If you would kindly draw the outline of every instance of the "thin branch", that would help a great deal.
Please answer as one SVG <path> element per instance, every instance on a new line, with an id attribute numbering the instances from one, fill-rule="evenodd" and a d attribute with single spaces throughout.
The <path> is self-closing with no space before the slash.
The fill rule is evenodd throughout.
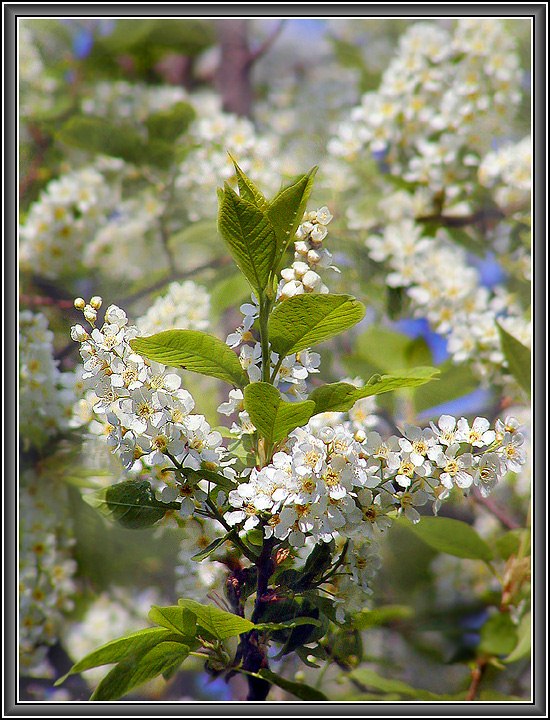
<path id="1" fill-rule="evenodd" d="M 474 667 L 471 672 L 472 679 L 465 698 L 466 701 L 475 701 L 476 697 L 478 693 L 479 687 L 481 681 L 487 665 L 487 660 L 484 658 L 478 658 Z"/>
<path id="2" fill-rule="evenodd" d="M 511 530 L 520 528 L 522 525 L 513 518 L 509 516 L 507 512 L 502 508 L 492 499 L 488 497 L 483 497 L 477 489 L 473 490 L 472 497 L 476 503 L 482 506 L 493 515 L 507 528 Z"/>
<path id="3" fill-rule="evenodd" d="M 266 38 L 264 42 L 254 50 L 250 52 L 248 60 L 248 66 L 250 67 L 268 52 L 281 33 L 286 23 L 286 19 L 282 19 L 270 35 Z"/>

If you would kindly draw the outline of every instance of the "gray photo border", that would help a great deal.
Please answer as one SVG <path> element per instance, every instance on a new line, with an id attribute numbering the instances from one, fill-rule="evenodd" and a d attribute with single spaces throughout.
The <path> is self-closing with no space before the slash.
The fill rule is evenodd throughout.
<path id="1" fill-rule="evenodd" d="M 4 153 L 5 157 L 4 276 L 4 446 L 4 608 L 4 692 L 3 717 L 81 716 L 86 717 L 120 716 L 165 717 L 184 715 L 203 717 L 246 716 L 285 717 L 338 715 L 344 717 L 388 716 L 509 717 L 547 716 L 547 574 L 546 476 L 547 472 L 546 427 L 547 410 L 546 391 L 547 363 L 546 310 L 548 299 L 546 265 L 546 69 L 547 47 L 546 43 L 547 3 L 525 4 L 503 3 L 420 4 L 404 3 L 350 3 L 346 4 L 314 3 L 293 4 L 277 3 L 264 5 L 220 3 L 154 5 L 129 3 L 116 4 L 20 3 L 4 5 L 3 19 L 4 39 Z M 517 703 L 476 702 L 472 703 L 375 702 L 283 703 L 199 702 L 141 702 L 91 703 L 19 702 L 16 686 L 16 624 L 17 612 L 16 525 L 16 488 L 18 445 L 14 419 L 17 415 L 16 402 L 17 339 L 16 334 L 17 288 L 17 175 L 16 156 L 17 101 L 16 78 L 16 26 L 18 17 L 35 16 L 65 17 L 70 16 L 138 16 L 281 17 L 396 16 L 409 17 L 478 15 L 477 16 L 533 17 L 533 71 L 534 197 L 535 236 L 533 255 L 534 279 L 534 391 L 533 395 L 534 439 L 534 480 L 536 501 L 533 505 L 533 523 L 537 544 L 534 555 L 533 606 L 534 613 L 533 702 Z"/>

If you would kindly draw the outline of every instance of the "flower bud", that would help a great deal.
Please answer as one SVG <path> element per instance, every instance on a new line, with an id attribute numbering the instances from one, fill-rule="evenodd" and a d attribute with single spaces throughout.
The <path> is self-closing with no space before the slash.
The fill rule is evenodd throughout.
<path id="1" fill-rule="evenodd" d="M 330 212 L 327 206 L 324 206 L 317 210 L 316 215 L 316 221 L 322 225 L 328 225 L 333 218 L 333 216 Z"/>
<path id="2" fill-rule="evenodd" d="M 95 321 L 97 317 L 97 311 L 90 305 L 85 305 L 83 312 L 85 319 L 92 324 L 96 322 Z"/>
<path id="3" fill-rule="evenodd" d="M 321 283 L 321 278 L 315 271 L 309 270 L 303 275 L 302 282 L 306 291 L 312 292 L 320 287 Z"/>
<path id="4" fill-rule="evenodd" d="M 88 339 L 89 335 L 81 324 L 77 324 L 73 326 L 72 325 L 70 333 L 71 337 L 74 341 L 83 342 Z"/>
<path id="5" fill-rule="evenodd" d="M 89 304 L 96 310 L 99 310 L 102 304 L 102 298 L 99 296 L 93 296 L 91 299 Z"/>
<path id="6" fill-rule="evenodd" d="M 74 300 L 74 307 L 79 310 L 83 310 L 86 304 L 84 299 L 80 297 L 79 297 Z"/>

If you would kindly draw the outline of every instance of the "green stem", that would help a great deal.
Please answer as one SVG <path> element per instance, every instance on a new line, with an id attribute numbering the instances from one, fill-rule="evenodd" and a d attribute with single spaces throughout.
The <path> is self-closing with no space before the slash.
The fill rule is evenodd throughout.
<path id="1" fill-rule="evenodd" d="M 206 502 L 212 514 L 212 518 L 218 521 L 228 533 L 231 533 L 231 542 L 241 550 L 243 554 L 253 563 L 257 563 L 258 556 L 249 549 L 243 542 L 236 531 L 227 523 L 211 499 L 209 497 Z"/>
<path id="2" fill-rule="evenodd" d="M 278 360 L 273 370 L 270 380 L 271 384 L 274 384 L 275 379 L 280 369 L 285 358 L 285 357 L 286 356 L 282 355 L 281 356 Z"/>
<path id="3" fill-rule="evenodd" d="M 271 305 L 270 300 L 264 295 L 260 300 L 259 326 L 260 332 L 260 340 L 262 355 L 262 381 L 269 383 L 271 382 L 270 377 L 270 352 L 269 339 L 268 322 Z"/>

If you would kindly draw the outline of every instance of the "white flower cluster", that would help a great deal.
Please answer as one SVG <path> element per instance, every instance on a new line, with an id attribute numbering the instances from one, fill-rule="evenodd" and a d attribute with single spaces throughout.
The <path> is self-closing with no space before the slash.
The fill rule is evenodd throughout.
<path id="1" fill-rule="evenodd" d="M 22 269 L 51 279 L 73 271 L 82 264 L 83 253 L 95 236 L 98 226 L 105 222 L 120 200 L 120 189 L 117 183 L 108 183 L 104 174 L 96 166 L 87 166 L 64 175 L 48 184 L 30 210 L 20 229 L 20 260 Z"/>
<path id="2" fill-rule="evenodd" d="M 295 260 L 289 268 L 284 268 L 281 272 L 282 279 L 279 285 L 277 297 L 281 300 L 303 293 L 318 293 L 325 294 L 329 292 L 328 288 L 323 282 L 317 270 L 329 268 L 338 271 L 332 264 L 332 254 L 322 244 L 328 233 L 328 226 L 333 216 L 325 205 L 319 209 L 305 214 L 303 220 L 296 233 L 295 250 Z"/>
<path id="3" fill-rule="evenodd" d="M 501 208 L 529 208 L 532 182 L 532 136 L 527 136 L 518 143 L 514 144 L 509 143 L 494 151 L 488 153 L 483 159 L 479 167 L 478 176 L 480 184 L 486 187 L 495 188 L 495 200 Z"/>
<path id="4" fill-rule="evenodd" d="M 184 468 L 198 470 L 203 467 L 214 471 L 221 465 L 225 454 L 220 433 L 212 431 L 204 416 L 192 413 L 194 401 L 189 392 L 181 388 L 181 378 L 174 373 L 168 373 L 163 365 L 145 360 L 131 349 L 129 341 L 139 335 L 137 326 L 129 326 L 125 312 L 113 304 L 105 312 L 105 321 L 101 329 L 95 327 L 98 311 L 101 306 L 101 298 L 94 296 L 87 305 L 82 298 L 75 299 L 75 306 L 83 311 L 84 317 L 92 327 L 91 334 L 81 325 L 71 327 L 71 337 L 79 343 L 84 367 L 83 377 L 98 398 L 92 410 L 106 425 L 107 442 L 118 455 L 126 469 L 146 469 L 153 481 L 160 473 L 165 483 L 160 496 L 163 501 L 170 502 L 182 496 L 181 515 L 187 518 L 206 496 L 202 489 L 184 478 Z M 225 467 L 222 472 L 231 474 L 231 468 Z M 168 468 L 175 472 L 160 472 Z"/>
<path id="5" fill-rule="evenodd" d="M 227 523 L 246 531 L 260 525 L 266 536 L 288 541 L 293 547 L 302 547 L 309 537 L 315 542 L 327 542 L 339 536 L 355 540 L 376 539 L 391 523 L 391 517 L 401 513 L 414 523 L 421 518 L 416 508 L 432 501 L 435 511 L 455 487 L 467 492 L 476 486 L 483 495 L 487 495 L 507 471 L 518 472 L 525 460 L 522 436 L 514 419 L 498 420 L 493 430 L 486 419 L 478 417 L 471 424 L 464 418 L 457 419 L 443 414 L 436 425 L 423 429 L 410 425 L 405 426 L 403 436 L 384 439 L 376 432 L 352 431 L 349 427 L 341 426 L 312 429 L 310 425 L 295 430 L 290 434 L 286 449 L 275 454 L 270 464 L 260 469 L 253 468 L 248 480 L 229 493 L 229 504 L 233 507 L 224 515 Z"/>
<path id="6" fill-rule="evenodd" d="M 448 349 L 456 363 L 471 360 L 480 377 L 487 377 L 495 365 L 501 366 L 504 362 L 496 320 L 523 344 L 531 346 L 530 322 L 525 319 L 521 308 L 512 298 L 497 288 L 494 293 L 482 286 L 478 271 L 468 263 L 467 254 L 448 237 L 445 229 L 439 229 L 435 238 L 422 236 L 422 226 L 410 218 L 386 225 L 382 235 L 371 234 L 366 241 L 370 257 L 377 262 L 385 262 L 391 268 L 386 280 L 389 287 L 404 287 L 415 306 L 415 314 L 428 319 L 435 330 L 448 338 Z"/>
<path id="7" fill-rule="evenodd" d="M 19 644 L 21 673 L 30 676 L 44 662 L 48 647 L 56 642 L 65 621 L 65 612 L 72 610 L 75 587 L 73 577 L 76 571 L 76 563 L 72 556 L 72 526 L 66 489 L 63 483 L 52 477 L 46 471 L 36 475 L 33 469 L 21 473 L 19 488 L 19 505 L 21 509 L 19 516 L 19 621 L 20 625 Z"/>
<path id="8" fill-rule="evenodd" d="M 168 109 L 179 102 L 189 102 L 188 93 L 183 88 L 167 85 L 148 85 L 141 83 L 132 83 L 125 81 L 117 81 L 115 82 L 99 82 L 88 89 L 86 95 L 82 101 L 81 108 L 84 113 L 101 117 L 114 117 L 125 118 L 139 122 L 143 121 L 153 113 Z"/>
<path id="9" fill-rule="evenodd" d="M 137 592 L 121 587 L 115 587 L 108 593 L 103 593 L 97 597 L 87 610 L 83 619 L 79 622 L 68 624 L 63 635 L 63 642 L 70 656 L 75 660 L 84 657 L 100 646 L 112 640 L 114 636 L 119 637 L 141 629 L 147 618 L 151 605 L 164 603 L 156 588 L 150 588 Z M 86 670 L 83 676 L 94 684 L 104 676 L 106 670 L 102 667 Z"/>
<path id="10" fill-rule="evenodd" d="M 19 318 L 19 421 L 21 435 L 25 442 L 41 446 L 48 438 L 67 427 L 75 398 L 73 386 L 76 378 L 73 373 L 60 373 L 53 355 L 53 334 L 48 328 L 48 322 L 44 314 L 21 311 Z"/>
<path id="11" fill-rule="evenodd" d="M 184 534 L 177 557 L 177 564 L 175 568 L 176 580 L 175 590 L 179 596 L 204 602 L 210 591 L 222 587 L 228 570 L 223 564 L 214 562 L 196 562 L 191 559 L 189 548 L 195 548 L 199 551 L 203 550 L 214 540 L 219 536 L 219 526 L 213 521 L 194 517 L 192 523 L 187 523 L 183 529 Z"/>
<path id="12" fill-rule="evenodd" d="M 365 148 L 384 162 L 390 173 L 411 182 L 422 183 L 435 190 L 444 189 L 448 196 L 458 192 L 457 181 L 467 179 L 479 162 L 479 154 L 485 152 L 494 136 L 498 136 L 520 101 L 519 87 L 521 79 L 519 60 L 512 40 L 498 19 L 458 19 L 453 32 L 433 23 L 423 22 L 412 25 L 401 37 L 397 55 L 383 74 L 379 90 L 363 95 L 360 105 L 353 110 L 350 119 L 340 125 L 337 135 L 329 143 L 329 153 L 351 160 Z"/>
<path id="13" fill-rule="evenodd" d="M 146 313 L 136 320 L 136 324 L 142 334 L 147 335 L 170 329 L 177 328 L 200 330 L 207 330 L 209 326 L 210 297 L 206 289 L 191 281 L 175 282 L 170 284 L 166 293 L 155 300 Z"/>
<path id="14" fill-rule="evenodd" d="M 238 159 L 239 165 L 246 174 L 253 177 L 266 192 L 275 192 L 279 189 L 280 177 L 285 170 L 280 160 L 279 141 L 274 134 L 259 134 L 250 120 L 222 112 L 219 98 L 209 93 L 188 98 L 196 111 L 198 117 L 191 125 L 188 138 L 191 148 L 178 168 L 175 183 L 178 199 L 183 203 L 192 221 L 215 216 L 217 207 L 214 196 L 210 202 L 211 194 L 203 192 L 205 188 L 215 186 L 221 178 L 229 181 L 234 175 L 234 168 L 228 157 L 228 150 Z"/>

